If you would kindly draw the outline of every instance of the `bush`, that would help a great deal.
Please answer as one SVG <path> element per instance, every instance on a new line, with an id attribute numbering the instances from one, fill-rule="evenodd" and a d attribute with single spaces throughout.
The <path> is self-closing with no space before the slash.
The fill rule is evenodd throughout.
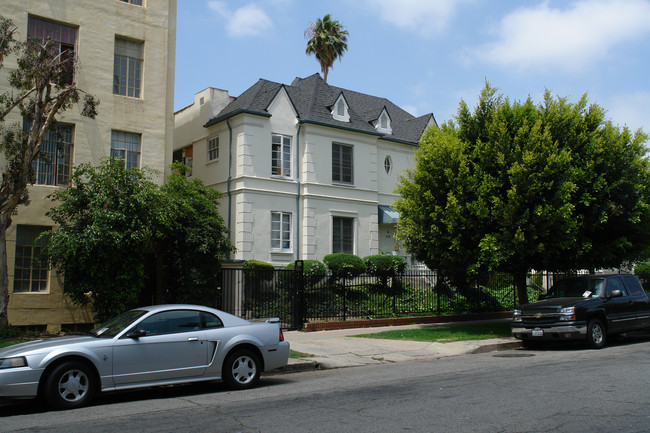
<path id="1" fill-rule="evenodd" d="M 381 278 L 390 278 L 402 273 L 406 268 L 406 262 L 404 258 L 400 256 L 388 255 L 372 255 L 364 258 L 366 269 L 369 274 Z"/>
<path id="2" fill-rule="evenodd" d="M 650 260 L 640 263 L 636 264 L 634 268 L 634 274 L 640 279 L 643 284 L 645 288 L 646 282 L 650 282 Z"/>
<path id="3" fill-rule="evenodd" d="M 256 260 L 249 260 L 244 262 L 243 266 L 245 277 L 256 277 L 268 281 L 272 280 L 275 267 L 270 263 L 265 262 Z"/>
<path id="4" fill-rule="evenodd" d="M 366 271 L 366 267 L 363 260 L 359 257 L 352 254 L 344 253 L 333 253 L 325 256 L 323 260 L 335 279 L 352 279 L 360 275 Z"/>
<path id="5" fill-rule="evenodd" d="M 318 283 L 321 280 L 327 275 L 327 269 L 323 263 L 319 261 L 315 260 L 303 260 L 303 268 L 304 282 L 306 286 L 311 286 Z M 287 270 L 293 271 L 295 268 L 295 263 L 291 263 L 284 268 Z"/>

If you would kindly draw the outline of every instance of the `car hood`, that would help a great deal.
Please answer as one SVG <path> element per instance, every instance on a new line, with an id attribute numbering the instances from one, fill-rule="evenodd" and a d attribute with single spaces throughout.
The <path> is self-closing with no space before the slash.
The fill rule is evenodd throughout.
<path id="1" fill-rule="evenodd" d="M 44 339 L 21 343 L 0 349 L 0 358 L 38 353 L 44 351 L 49 351 L 55 348 L 68 345 L 84 345 L 101 341 L 101 339 L 90 336 L 72 336 L 68 337 L 61 337 L 48 339 Z"/>
<path id="2" fill-rule="evenodd" d="M 545 299 L 532 303 L 520 306 L 519 308 L 524 311 L 534 309 L 534 310 L 545 309 L 557 309 L 566 307 L 579 306 L 586 303 L 595 301 L 595 298 L 573 297 L 565 297 L 563 298 L 555 298 Z"/>

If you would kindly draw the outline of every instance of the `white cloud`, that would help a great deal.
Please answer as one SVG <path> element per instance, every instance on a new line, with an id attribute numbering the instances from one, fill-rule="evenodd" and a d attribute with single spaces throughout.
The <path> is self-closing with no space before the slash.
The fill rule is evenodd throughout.
<path id="1" fill-rule="evenodd" d="M 210 1 L 208 4 L 209 8 L 227 20 L 226 29 L 228 34 L 235 37 L 256 36 L 262 34 L 267 30 L 273 27 L 272 21 L 263 9 L 254 4 L 249 4 L 234 10 L 230 9 L 225 1 Z"/>
<path id="2" fill-rule="evenodd" d="M 365 0 L 369 10 L 378 12 L 382 19 L 400 28 L 414 31 L 425 37 L 432 35 L 446 29 L 450 21 L 453 17 L 457 8 L 461 2 L 458 0 L 402 0 L 398 1 L 392 0 Z"/>
<path id="3" fill-rule="evenodd" d="M 418 107 L 414 105 L 404 105 L 399 108 L 401 108 L 412 115 L 416 117 L 418 117 L 419 116 L 418 111 Z"/>
<path id="4" fill-rule="evenodd" d="M 636 93 L 620 94 L 616 95 L 610 98 L 607 108 L 607 118 L 610 118 L 614 124 L 621 126 L 627 126 L 631 131 L 635 131 L 641 127 L 646 133 L 650 133 L 650 92 L 641 91 Z"/>
<path id="5" fill-rule="evenodd" d="M 582 72 L 588 67 L 608 56 L 616 46 L 641 38 L 650 32 L 650 3 L 646 0 L 583 0 L 572 4 L 566 9 L 552 8 L 545 2 L 535 7 L 522 7 L 505 16 L 500 22 L 496 30 L 498 37 L 496 41 L 485 45 L 474 51 L 475 57 L 507 67 L 513 67 L 521 71 L 530 70 L 557 70 L 575 73 Z"/>

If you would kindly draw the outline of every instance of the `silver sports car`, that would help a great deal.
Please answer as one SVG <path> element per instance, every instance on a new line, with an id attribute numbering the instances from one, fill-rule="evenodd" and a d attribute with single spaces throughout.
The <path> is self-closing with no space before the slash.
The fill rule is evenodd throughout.
<path id="1" fill-rule="evenodd" d="M 251 322 L 212 308 L 192 305 L 158 305 L 131 310 L 96 328 L 89 335 L 46 339 L 14 345 L 0 350 L 0 397 L 31 397 L 42 396 L 51 406 L 61 409 L 75 408 L 87 404 L 95 393 L 109 391 L 221 379 L 232 388 L 241 389 L 252 387 L 257 383 L 261 372 L 285 366 L 289 355 L 289 343 L 285 342 L 277 318 L 262 322 Z"/>

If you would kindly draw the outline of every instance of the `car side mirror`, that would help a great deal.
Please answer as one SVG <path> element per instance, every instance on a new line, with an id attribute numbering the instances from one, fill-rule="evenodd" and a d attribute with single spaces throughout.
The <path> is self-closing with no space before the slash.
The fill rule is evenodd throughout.
<path id="1" fill-rule="evenodd" d="M 126 335 L 127 338 L 136 339 L 141 338 L 139 337 L 145 336 L 147 332 L 145 330 L 137 329 L 137 328 L 133 330 L 128 332 Z"/>
<path id="2" fill-rule="evenodd" d="M 612 298 L 619 297 L 623 296 L 622 292 L 620 289 L 616 289 L 609 292 L 609 297 Z"/>

